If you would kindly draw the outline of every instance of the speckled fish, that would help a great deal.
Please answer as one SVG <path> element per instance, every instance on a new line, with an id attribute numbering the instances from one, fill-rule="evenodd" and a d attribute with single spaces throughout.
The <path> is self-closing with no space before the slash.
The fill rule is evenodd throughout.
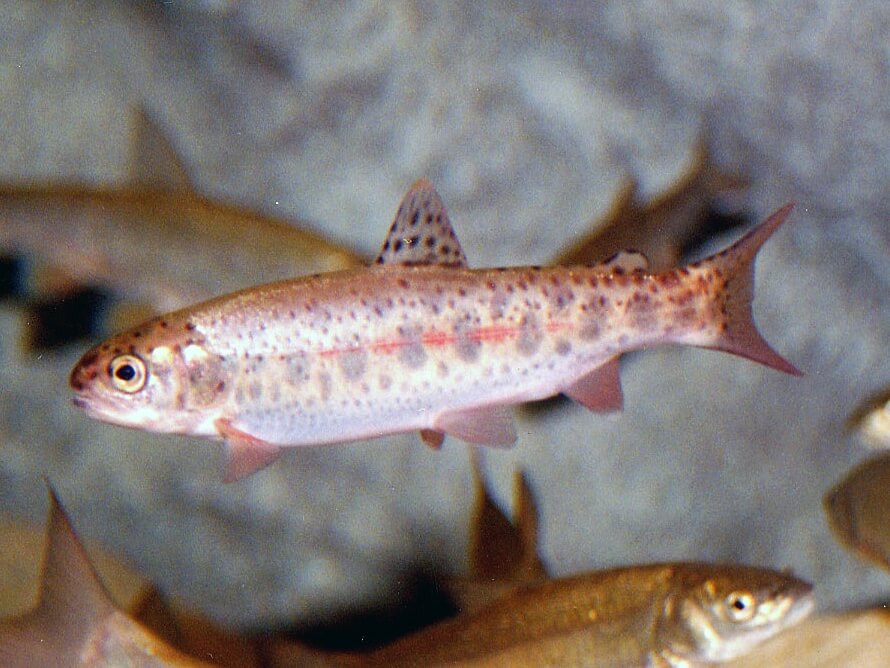
<path id="1" fill-rule="evenodd" d="M 439 197 L 428 181 L 421 180 L 409 191 L 400 207 L 375 266 L 258 286 L 163 316 L 110 339 L 84 354 L 69 376 L 76 404 L 96 419 L 151 431 L 197 435 L 224 440 L 228 447 L 227 480 L 240 478 L 272 462 L 284 446 L 327 444 L 418 430 L 427 444 L 438 447 L 447 433 L 470 443 L 500 446 L 512 445 L 516 436 L 507 406 L 564 393 L 594 411 L 615 411 L 623 405 L 617 363 L 622 352 L 675 342 L 726 351 L 794 375 L 800 372 L 770 348 L 754 327 L 751 309 L 754 258 L 761 246 L 789 216 L 789 204 L 729 248 L 701 262 L 661 273 L 646 274 L 641 256 L 625 253 L 600 266 L 568 268 L 526 267 L 470 270 Z"/>
<path id="2" fill-rule="evenodd" d="M 823 497 L 823 504 L 831 528 L 839 541 L 859 556 L 890 570 L 890 453 L 884 453 L 870 458 L 853 469 Z"/>
<path id="3" fill-rule="evenodd" d="M 115 607 L 96 575 L 85 552 L 55 496 L 50 493 L 51 507 L 39 602 L 35 610 L 21 617 L 0 622 L 0 665 L 4 668 L 54 668 L 58 666 L 85 668 L 208 668 L 212 665 L 185 655 L 160 640 L 143 626 Z"/>
<path id="4" fill-rule="evenodd" d="M 551 581 L 510 594 L 477 611 L 450 619 L 369 654 L 342 656 L 313 653 L 302 645 L 280 645 L 273 654 L 273 666 L 450 666 L 454 668 L 508 666 L 512 667 L 611 668 L 691 668 L 724 662 L 746 654 L 767 639 L 803 620 L 815 606 L 809 584 L 788 574 L 747 566 L 677 563 L 615 569 Z"/>
<path id="5" fill-rule="evenodd" d="M 32 269 L 29 293 L 43 297 L 67 296 L 75 285 L 90 285 L 126 299 L 142 317 L 125 323 L 129 326 L 150 316 L 250 286 L 313 272 L 338 270 L 362 265 L 362 257 L 306 228 L 198 195 L 173 146 L 145 114 L 139 113 L 130 180 L 125 186 L 102 188 L 58 183 L 0 186 L 0 249 L 26 256 Z M 53 334 L 32 330 L 29 334 L 32 346 L 53 338 Z M 32 327 L 47 329 L 40 317 L 29 317 Z"/>

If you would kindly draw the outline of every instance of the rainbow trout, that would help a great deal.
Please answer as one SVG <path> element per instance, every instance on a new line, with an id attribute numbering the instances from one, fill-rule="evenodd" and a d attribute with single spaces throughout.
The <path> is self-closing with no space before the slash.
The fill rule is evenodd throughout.
<path id="1" fill-rule="evenodd" d="M 703 261 L 661 273 L 647 274 L 642 256 L 626 252 L 593 267 L 470 269 L 440 199 L 430 183 L 421 179 L 405 196 L 375 266 L 258 286 L 165 315 L 113 337 L 84 354 L 69 375 L 75 403 L 96 419 L 149 431 L 198 435 L 227 442 L 227 481 L 244 477 L 273 461 L 285 446 L 328 444 L 418 430 L 427 444 L 438 448 L 446 433 L 474 444 L 508 446 L 517 438 L 507 406 L 564 393 L 595 412 L 621 409 L 618 357 L 626 351 L 673 343 L 723 350 L 791 374 L 801 373 L 762 339 L 752 319 L 753 266 L 759 248 L 787 218 L 792 205 L 785 206 L 731 247 Z"/>

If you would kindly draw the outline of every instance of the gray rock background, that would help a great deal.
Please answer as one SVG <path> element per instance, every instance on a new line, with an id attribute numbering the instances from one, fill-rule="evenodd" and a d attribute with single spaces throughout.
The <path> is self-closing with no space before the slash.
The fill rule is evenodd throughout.
<path id="1" fill-rule="evenodd" d="M 767 340 L 808 374 L 799 380 L 711 351 L 668 349 L 636 355 L 624 366 L 625 412 L 609 420 L 568 405 L 534 418 L 520 413 L 520 441 L 514 450 L 485 453 L 499 497 L 508 502 L 513 469 L 525 466 L 541 503 L 544 556 L 556 575 L 641 561 L 676 559 L 732 560 L 791 568 L 816 582 L 823 607 L 836 608 L 888 597 L 890 578 L 846 555 L 829 535 L 821 510 L 821 493 L 865 454 L 841 424 L 860 399 L 887 384 L 890 180 L 890 10 L 884 2 L 724 3 L 625 1 L 551 3 L 215 1 L 194 2 L 14 2 L 0 4 L 0 176 L 4 181 L 65 180 L 104 184 L 125 179 L 132 106 L 142 103 L 167 128 L 204 193 L 308 222 L 368 253 L 375 251 L 407 186 L 424 174 L 437 184 L 472 263 L 479 265 L 543 263 L 606 208 L 623 174 L 635 173 L 647 193 L 658 192 L 684 171 L 695 137 L 707 131 L 717 164 L 752 178 L 748 207 L 762 216 L 791 198 L 799 203 L 792 220 L 759 257 L 755 314 Z M 82 347 L 28 359 L 18 349 L 21 314 L 7 304 L 0 313 L 0 509 L 42 523 L 46 506 L 43 474 L 55 483 L 81 534 L 99 540 L 169 592 L 227 623 L 250 627 L 289 620 L 305 623 L 404 595 L 411 572 L 463 573 L 472 489 L 466 448 L 454 440 L 434 454 L 412 435 L 328 448 L 290 451 L 278 464 L 240 484 L 225 486 L 218 479 L 219 446 L 204 441 L 142 434 L 92 422 L 71 406 L 65 378 Z"/>

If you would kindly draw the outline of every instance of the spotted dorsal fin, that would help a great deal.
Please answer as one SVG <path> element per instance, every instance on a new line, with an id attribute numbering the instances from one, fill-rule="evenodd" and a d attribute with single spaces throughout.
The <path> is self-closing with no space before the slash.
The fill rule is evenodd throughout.
<path id="1" fill-rule="evenodd" d="M 648 260 L 644 254 L 637 251 L 627 250 L 629 251 L 620 251 L 595 267 L 604 273 L 617 274 L 628 274 L 636 272 L 645 272 L 649 266 Z"/>
<path id="2" fill-rule="evenodd" d="M 414 184 L 403 199 L 376 262 L 378 264 L 421 265 L 437 265 L 455 267 L 467 267 L 466 257 L 454 232 L 444 206 L 437 192 L 428 180 L 422 179 Z"/>

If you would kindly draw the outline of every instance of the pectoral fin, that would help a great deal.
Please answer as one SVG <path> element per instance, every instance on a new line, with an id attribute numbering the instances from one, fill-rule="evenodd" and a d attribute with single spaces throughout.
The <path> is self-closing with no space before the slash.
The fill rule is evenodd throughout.
<path id="1" fill-rule="evenodd" d="M 481 408 L 446 413 L 438 417 L 434 426 L 436 430 L 455 437 L 468 443 L 500 447 L 509 447 L 516 441 L 516 434 L 510 409 L 503 406 L 489 406 Z"/>
<path id="2" fill-rule="evenodd" d="M 616 356 L 574 382 L 568 388 L 564 389 L 563 393 L 592 411 L 603 413 L 622 411 L 623 406 L 623 395 L 621 387 L 619 373 L 620 369 L 619 358 Z"/>
<path id="3" fill-rule="evenodd" d="M 229 419 L 219 419 L 215 423 L 218 432 L 224 438 L 227 450 L 223 481 L 227 483 L 240 480 L 264 468 L 273 462 L 280 456 L 281 450 L 280 446 L 270 443 L 239 430 L 231 425 Z"/>

